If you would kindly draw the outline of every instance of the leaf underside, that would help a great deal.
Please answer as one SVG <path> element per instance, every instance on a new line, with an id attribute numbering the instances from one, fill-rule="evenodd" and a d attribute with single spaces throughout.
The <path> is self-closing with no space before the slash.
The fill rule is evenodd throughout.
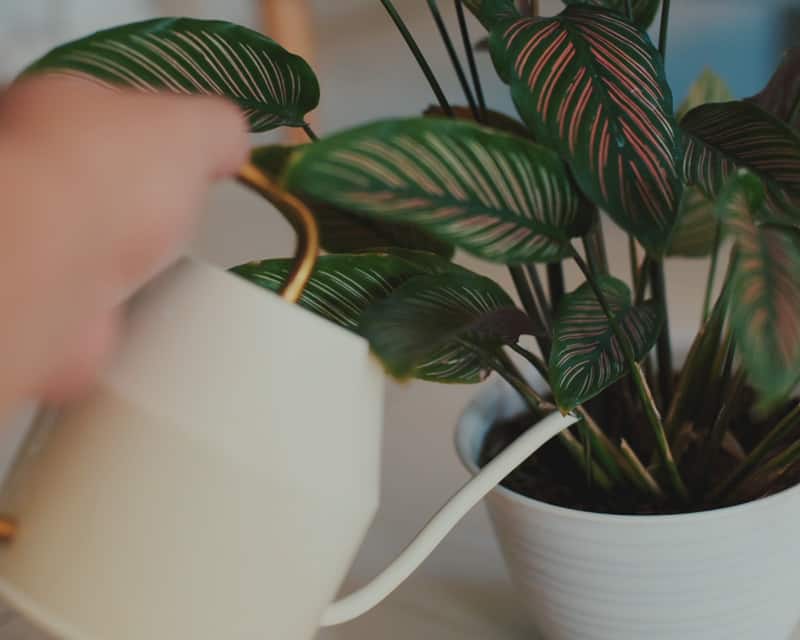
<path id="1" fill-rule="evenodd" d="M 591 287 L 586 283 L 574 292 L 565 296 L 559 308 L 554 324 L 553 348 L 549 361 L 550 380 L 557 404 L 562 411 L 568 411 L 597 395 L 628 372 L 622 348 L 614 334 L 609 321 Z M 609 276 L 600 276 L 598 283 L 623 333 L 630 342 L 637 360 L 643 359 L 653 346 L 659 334 L 663 319 L 655 302 L 649 301 L 637 306 L 632 306 L 630 289 L 624 283 Z"/>
<path id="2" fill-rule="evenodd" d="M 768 404 L 786 397 L 793 389 L 800 378 L 800 249 L 780 227 L 757 226 L 758 212 L 766 202 L 763 185 L 755 175 L 740 171 L 728 181 L 719 198 L 718 209 L 728 231 L 734 238 L 737 256 L 733 279 L 733 290 L 731 308 L 731 320 L 739 351 L 752 383 L 762 394 L 764 401 Z"/>
<path id="3" fill-rule="evenodd" d="M 383 362 L 388 372 L 399 379 L 414 376 L 421 379 L 459 383 L 475 383 L 484 379 L 490 366 L 488 358 L 502 345 L 516 342 L 522 333 L 532 333 L 533 327 L 527 316 L 517 309 L 504 291 L 491 280 L 475 274 L 463 273 L 444 273 L 411 279 L 388 297 L 370 307 L 363 315 L 360 331 L 369 340 L 373 350 Z"/>
<path id="4" fill-rule="evenodd" d="M 668 252 L 668 256 L 680 256 L 692 258 L 701 258 L 709 255 L 714 248 L 718 225 L 718 221 L 715 212 L 715 203 L 711 200 L 697 187 L 688 187 L 684 191 L 677 223 L 673 232 Z"/>
<path id="5" fill-rule="evenodd" d="M 536 139 L 557 149 L 570 165 L 576 180 L 585 193 L 654 255 L 663 254 L 676 217 L 682 186 L 678 171 L 680 150 L 670 91 L 666 81 L 661 58 L 647 36 L 615 12 L 577 4 L 552 19 L 523 19 L 497 27 L 491 34 L 492 55 L 499 73 L 510 83 L 515 105 Z"/>
<path id="6" fill-rule="evenodd" d="M 800 47 L 794 47 L 786 52 L 779 67 L 768 84 L 763 91 L 749 99 L 754 103 L 783 122 L 787 123 L 796 130 L 800 130 L 800 109 L 795 109 L 800 102 Z"/>
<path id="7" fill-rule="evenodd" d="M 305 115 L 319 103 L 319 86 L 313 71 L 303 59 L 288 52 L 271 39 L 249 29 L 226 22 L 178 18 L 159 18 L 108 29 L 57 47 L 29 67 L 24 73 L 57 72 L 86 77 L 110 86 L 128 86 L 145 92 L 170 91 L 179 94 L 220 95 L 235 101 L 248 117 L 252 131 L 266 131 L 284 125 L 302 127 Z"/>
<path id="8" fill-rule="evenodd" d="M 726 181 L 740 168 L 748 169 L 762 179 L 767 189 L 767 205 L 773 215 L 792 217 L 791 211 L 800 208 L 800 137 L 787 126 L 752 103 L 746 102 L 729 102 L 701 106 L 689 112 L 682 122 L 682 126 L 688 135 L 683 165 L 686 182 L 699 186 L 711 198 L 719 194 Z"/>
<path id="9" fill-rule="evenodd" d="M 632 4 L 633 21 L 637 26 L 643 29 L 647 29 L 653 22 L 660 6 L 662 0 L 632 0 Z M 586 4 L 613 10 L 627 18 L 627 4 L 626 0 L 563 0 L 565 4 L 569 5 Z"/>
<path id="10" fill-rule="evenodd" d="M 305 147 L 293 160 L 283 178 L 284 185 L 292 191 L 339 208 L 379 220 L 413 224 L 441 240 L 486 259 L 511 264 L 554 261 L 569 255 L 569 238 L 583 234 L 590 221 L 573 186 L 566 166 L 553 151 L 525 140 L 467 122 L 434 118 L 382 121 L 342 133 Z"/>

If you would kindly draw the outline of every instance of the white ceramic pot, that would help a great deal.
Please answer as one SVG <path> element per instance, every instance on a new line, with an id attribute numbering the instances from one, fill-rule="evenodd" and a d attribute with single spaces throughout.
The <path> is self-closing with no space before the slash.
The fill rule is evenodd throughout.
<path id="1" fill-rule="evenodd" d="M 800 538 L 800 486 L 746 505 L 703 513 L 672 516 L 618 516 L 588 513 L 552 506 L 499 487 L 488 494 L 488 508 L 516 591 L 543 640 L 722 640 L 743 639 L 786 640 L 800 617 L 800 570 L 798 566 L 798 542 Z M 497 382 L 480 393 L 462 416 L 455 441 L 463 463 L 474 474 L 484 437 L 494 421 L 511 417 L 523 411 L 523 403 L 508 386 Z"/>

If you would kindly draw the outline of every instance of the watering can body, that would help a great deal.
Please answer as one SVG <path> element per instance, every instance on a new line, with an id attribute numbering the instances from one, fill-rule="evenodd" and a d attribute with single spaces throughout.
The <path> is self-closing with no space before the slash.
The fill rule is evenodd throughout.
<path id="1" fill-rule="evenodd" d="M 383 383 L 380 369 L 370 356 L 365 341 L 230 274 L 186 258 L 143 292 L 133 306 L 124 347 L 92 398 L 56 415 L 41 415 L 23 445 L 0 496 L 0 511 L 18 523 L 15 538 L 0 548 L 0 594 L 56 636 L 73 640 L 141 640 L 147 638 L 272 638 L 305 640 L 314 636 L 323 612 L 334 596 L 378 507 Z"/>

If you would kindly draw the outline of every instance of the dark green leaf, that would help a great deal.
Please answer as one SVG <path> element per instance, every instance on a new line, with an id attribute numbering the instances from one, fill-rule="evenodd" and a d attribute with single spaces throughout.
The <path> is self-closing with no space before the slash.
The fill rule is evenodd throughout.
<path id="1" fill-rule="evenodd" d="M 554 261 L 569 255 L 569 238 L 582 234 L 590 221 L 573 186 L 566 167 L 553 151 L 523 139 L 463 121 L 432 118 L 385 121 L 350 130 L 305 147 L 292 162 L 283 179 L 288 189 L 342 209 L 381 220 L 413 224 L 438 238 L 487 259 L 510 264 Z"/>
<path id="2" fill-rule="evenodd" d="M 385 297 L 401 285 L 412 278 L 424 275 L 443 273 L 472 273 L 434 254 L 410 251 L 395 251 L 365 254 L 320 256 L 311 279 L 299 302 L 301 306 L 351 331 L 357 331 L 363 311 L 371 304 Z M 253 283 L 272 291 L 278 291 L 290 273 L 294 261 L 289 259 L 273 259 L 239 265 L 231 271 Z"/>
<path id="3" fill-rule="evenodd" d="M 769 83 L 762 92 L 750 99 L 754 103 L 780 120 L 790 125 L 796 130 L 800 130 L 800 47 L 796 47 L 786 51 L 781 64 Z"/>
<path id="4" fill-rule="evenodd" d="M 642 29 L 646 30 L 653 22 L 660 6 L 662 0 L 631 0 L 633 15 L 633 22 Z M 582 4 L 605 8 L 613 10 L 627 18 L 627 0 L 563 0 L 566 5 L 577 5 Z"/>
<path id="5" fill-rule="evenodd" d="M 701 106 L 688 113 L 681 123 L 687 135 L 684 163 L 684 174 L 687 182 L 698 186 L 710 197 L 716 197 L 729 177 L 739 168 L 749 169 L 764 181 L 767 189 L 767 205 L 771 213 L 770 217 L 794 217 L 792 210 L 800 209 L 800 137 L 786 125 L 750 102 L 729 102 Z"/>
<path id="6" fill-rule="evenodd" d="M 471 11 L 487 30 L 492 28 L 496 24 L 519 17 L 519 13 L 514 3 L 514 0 L 464 0 L 464 5 Z"/>
<path id="7" fill-rule="evenodd" d="M 438 239 L 411 225 L 381 221 L 357 215 L 330 205 L 314 201 L 296 193 L 313 212 L 319 226 L 321 245 L 324 250 L 331 253 L 352 253 L 391 248 L 399 248 L 436 253 L 449 259 L 454 255 L 454 247 Z M 275 180 L 280 180 L 282 175 L 290 160 L 293 152 L 300 147 L 272 145 L 258 148 L 254 150 L 251 157 L 254 164 Z"/>
<path id="8" fill-rule="evenodd" d="M 732 92 L 726 82 L 710 69 L 706 68 L 690 88 L 688 95 L 677 111 L 677 116 L 678 120 L 682 120 L 685 115 L 690 111 L 702 105 L 712 103 L 727 102 L 733 100 Z"/>
<path id="9" fill-rule="evenodd" d="M 569 164 L 578 183 L 587 195 L 655 256 L 663 254 L 676 218 L 682 186 L 678 173 L 680 147 L 672 106 L 672 96 L 665 78 L 662 59 L 646 35 L 615 12 L 576 4 L 552 19 L 522 19 L 495 28 L 491 35 L 492 55 L 499 73 L 510 82 L 514 103 L 536 139 L 557 149 Z"/>
<path id="10" fill-rule="evenodd" d="M 397 378 L 417 377 L 422 379 L 455 383 L 474 383 L 484 379 L 488 366 L 487 358 L 503 344 L 516 342 L 521 334 L 533 332 L 532 323 L 527 316 L 515 308 L 513 302 L 501 288 L 489 279 L 471 273 L 444 273 L 437 275 L 414 278 L 383 300 L 373 305 L 363 314 L 360 330 L 390 373 Z"/>
<path id="11" fill-rule="evenodd" d="M 758 177 L 748 171 L 740 171 L 730 178 L 723 189 L 718 202 L 718 212 L 734 239 L 737 255 L 732 284 L 731 319 L 737 345 L 751 382 L 761 393 L 766 404 L 785 398 L 796 385 L 800 376 L 800 252 L 790 236 L 777 227 L 759 227 L 756 222 L 766 202 L 765 188 Z"/>
<path id="12" fill-rule="evenodd" d="M 671 239 L 668 255 L 695 258 L 708 256 L 714 248 L 717 230 L 719 224 L 715 212 L 715 203 L 711 200 L 697 187 L 688 187 L 684 191 L 677 223 Z"/>
<path id="13" fill-rule="evenodd" d="M 562 411 L 568 411 L 597 395 L 628 372 L 622 348 L 614 334 L 611 325 L 590 285 L 586 283 L 574 292 L 563 297 L 554 322 L 554 341 L 549 363 L 550 381 L 557 404 Z M 658 304 L 650 300 L 638 306 L 632 306 L 630 290 L 624 283 L 609 276 L 599 276 L 598 283 L 621 330 L 630 342 L 637 360 L 643 359 L 653 346 L 659 334 L 662 323 Z"/>
<path id="14" fill-rule="evenodd" d="M 527 138 L 531 138 L 532 134 L 523 123 L 502 113 L 487 108 L 486 115 L 486 126 L 495 129 L 509 133 L 519 137 Z M 473 114 L 469 107 L 459 106 L 451 106 L 455 118 L 466 121 L 475 122 Z M 432 105 L 425 110 L 423 115 L 430 117 L 448 117 L 440 106 Z"/>
<path id="15" fill-rule="evenodd" d="M 215 94 L 234 100 L 248 117 L 252 131 L 266 131 L 283 125 L 303 126 L 305 115 L 319 103 L 319 86 L 313 71 L 303 59 L 288 52 L 272 40 L 254 31 L 230 23 L 182 18 L 161 18 L 108 29 L 58 47 L 30 66 L 25 73 L 53 71 L 88 77 L 108 85 L 125 85 L 148 92 L 169 91 L 180 94 Z"/>

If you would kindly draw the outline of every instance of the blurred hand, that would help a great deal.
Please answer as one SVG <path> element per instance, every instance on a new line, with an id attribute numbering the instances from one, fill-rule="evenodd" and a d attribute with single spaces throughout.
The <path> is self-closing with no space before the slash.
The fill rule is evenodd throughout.
<path id="1" fill-rule="evenodd" d="M 130 295 L 176 258 L 187 240 L 210 184 L 235 172 L 247 157 L 246 123 L 235 106 L 217 98 L 157 96 L 112 91 L 78 79 L 51 76 L 23 80 L 0 97 L 0 182 L 2 202 L 0 209 L 0 411 L 19 399 L 36 396 L 61 401 L 87 388 L 108 357 L 120 332 L 121 309 Z"/>

